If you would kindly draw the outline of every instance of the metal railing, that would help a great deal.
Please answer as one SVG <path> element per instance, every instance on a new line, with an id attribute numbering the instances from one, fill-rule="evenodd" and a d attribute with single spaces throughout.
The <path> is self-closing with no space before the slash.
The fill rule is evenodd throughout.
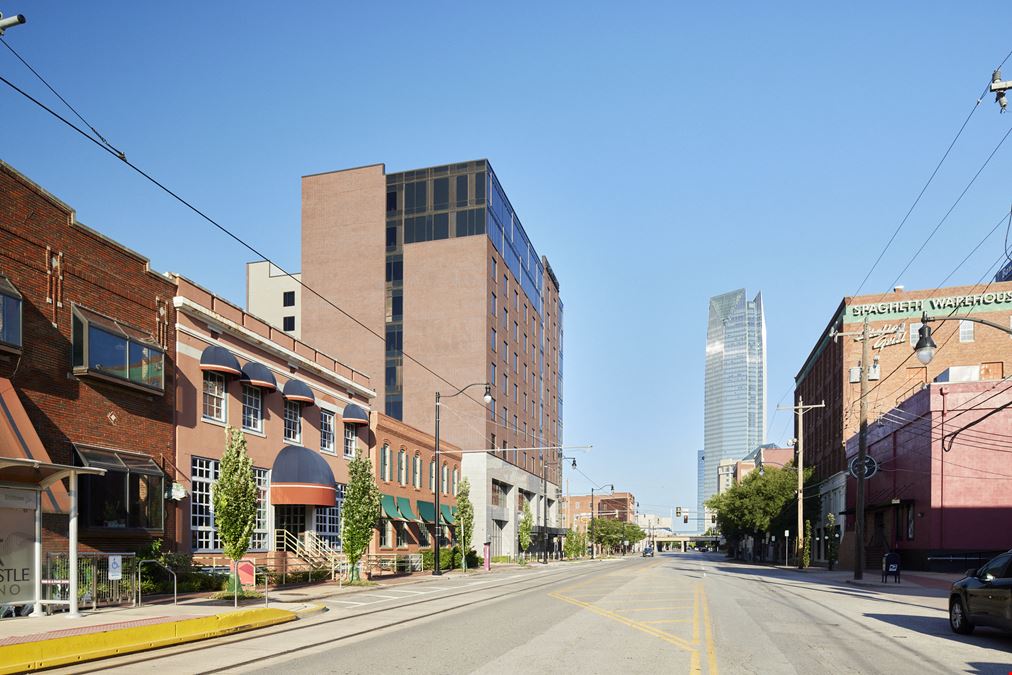
<path id="1" fill-rule="evenodd" d="M 78 552 L 78 602 L 85 607 L 90 604 L 93 610 L 100 605 L 125 605 L 134 601 L 137 586 L 135 576 L 136 555 L 130 552 L 116 553 Z M 52 606 L 69 605 L 69 554 L 49 552 L 46 556 L 42 582 L 43 590 L 43 604 L 49 613 Z M 109 560 L 110 556 L 119 556 L 122 564 L 120 578 L 109 579 Z"/>
<path id="2" fill-rule="evenodd" d="M 394 554 L 368 554 L 363 557 L 365 567 L 383 572 L 406 573 L 422 571 L 422 554 Z"/>
<path id="3" fill-rule="evenodd" d="M 158 560 L 152 559 L 147 559 L 136 562 L 136 599 L 135 606 L 142 606 L 142 591 L 141 576 L 143 565 L 147 563 L 154 563 L 172 575 L 173 579 L 173 605 L 177 604 L 177 594 L 178 582 L 176 572 Z"/>

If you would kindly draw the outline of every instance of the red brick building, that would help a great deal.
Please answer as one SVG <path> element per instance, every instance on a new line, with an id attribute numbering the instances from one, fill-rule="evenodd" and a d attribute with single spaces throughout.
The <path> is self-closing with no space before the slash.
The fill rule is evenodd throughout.
<path id="1" fill-rule="evenodd" d="M 978 556 L 983 560 L 1012 547 L 1012 407 L 1012 389 L 1005 381 L 932 383 L 885 414 L 869 431 L 868 454 L 879 462 L 879 470 L 866 484 L 866 554 L 869 567 L 877 566 L 886 550 L 899 551 L 905 569 L 961 570 L 976 566 L 975 558 L 967 563 L 967 556 Z M 856 481 L 848 478 L 847 509 L 855 508 Z M 859 439 L 855 434 L 847 441 L 847 458 L 857 456 Z M 852 533 L 852 519 L 848 519 L 847 529 Z"/>
<path id="2" fill-rule="evenodd" d="M 7 165 L 0 161 L 0 302 L 3 306 L 0 334 L 0 377 L 14 385 L 7 403 L 23 410 L 53 463 L 105 467 L 107 475 L 80 477 L 80 548 L 113 551 L 133 551 L 175 529 L 176 511 L 165 503 L 166 478 L 174 458 L 174 335 L 173 282 L 150 269 L 147 259 L 77 222 L 74 210 Z M 58 483 L 48 499 L 44 497 L 44 545 L 49 549 L 66 550 L 65 487 Z M 5 446 L 0 454 L 13 452 Z"/>

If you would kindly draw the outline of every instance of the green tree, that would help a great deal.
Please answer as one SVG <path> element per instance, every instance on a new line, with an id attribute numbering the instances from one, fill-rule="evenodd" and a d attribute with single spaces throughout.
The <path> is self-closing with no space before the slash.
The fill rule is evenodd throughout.
<path id="1" fill-rule="evenodd" d="M 811 549 L 812 527 L 810 520 L 805 520 L 805 530 L 802 563 L 802 567 L 805 568 L 809 567 L 811 562 Z"/>
<path id="2" fill-rule="evenodd" d="M 644 531 L 638 524 L 626 522 L 627 523 L 623 523 L 623 540 L 628 542 L 631 547 L 646 537 L 646 533 Z"/>
<path id="3" fill-rule="evenodd" d="M 469 497 L 470 484 L 468 478 L 464 477 L 460 482 L 456 499 L 459 543 L 463 552 L 462 561 L 466 566 L 466 556 L 472 549 L 472 544 L 474 517 L 474 509 Z"/>
<path id="4" fill-rule="evenodd" d="M 341 522 L 343 548 L 350 567 L 351 580 L 359 579 L 358 564 L 371 542 L 379 514 L 380 504 L 380 492 L 375 483 L 371 461 L 359 451 L 348 465 L 349 473 L 349 482 L 346 489 Z"/>
<path id="5" fill-rule="evenodd" d="M 521 549 L 525 552 L 530 548 L 533 525 L 533 517 L 530 508 L 529 501 L 524 500 L 523 513 L 519 526 L 519 542 Z"/>
<path id="6" fill-rule="evenodd" d="M 567 529 L 564 542 L 564 553 L 567 559 L 568 558 L 574 559 L 582 556 L 583 548 L 581 548 L 581 536 L 579 532 L 571 529 Z"/>
<path id="7" fill-rule="evenodd" d="M 220 463 L 219 479 L 211 486 L 216 528 L 223 545 L 223 551 L 233 562 L 235 570 L 238 562 L 247 552 L 256 521 L 258 492 L 251 458 L 247 454 L 245 437 L 241 430 L 226 426 L 226 447 Z M 238 598 L 238 579 L 233 584 L 235 606 Z"/>
<path id="8" fill-rule="evenodd" d="M 595 518 L 592 524 L 590 537 L 592 542 L 598 545 L 604 550 L 612 552 L 624 541 L 625 535 L 625 523 L 616 520 L 605 518 Z"/>

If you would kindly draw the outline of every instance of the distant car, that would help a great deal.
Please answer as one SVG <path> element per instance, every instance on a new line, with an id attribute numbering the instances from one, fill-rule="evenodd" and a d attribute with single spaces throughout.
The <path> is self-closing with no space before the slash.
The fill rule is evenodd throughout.
<path id="1" fill-rule="evenodd" d="M 653 547 L 648 546 L 643 548 L 642 553 L 642 557 L 653 557 L 654 555 L 654 551 Z"/>
<path id="2" fill-rule="evenodd" d="M 976 626 L 988 626 L 1012 632 L 1012 549 L 994 558 L 980 568 L 968 570 L 963 578 L 953 583 L 950 591 L 949 610 L 950 625 L 953 631 L 960 634 L 971 634 Z"/>

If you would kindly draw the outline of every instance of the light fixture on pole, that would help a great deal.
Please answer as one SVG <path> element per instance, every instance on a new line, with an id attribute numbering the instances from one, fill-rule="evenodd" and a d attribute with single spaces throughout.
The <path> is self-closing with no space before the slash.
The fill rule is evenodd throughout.
<path id="1" fill-rule="evenodd" d="M 543 493 L 541 545 L 542 551 L 542 562 L 547 565 L 548 560 L 547 553 L 547 472 L 548 458 L 546 453 L 542 462 Z M 568 460 L 572 460 L 572 467 L 575 471 L 577 464 L 575 458 L 562 456 L 560 451 L 560 455 L 554 464 L 558 464 L 561 468 L 561 462 Z"/>
<path id="2" fill-rule="evenodd" d="M 434 512 L 433 570 L 432 574 L 438 576 L 442 574 L 440 567 L 440 501 L 439 497 L 441 489 L 442 474 L 439 461 L 440 445 L 440 409 L 442 396 L 440 392 L 435 391 L 435 423 L 434 446 L 434 470 L 437 476 L 433 478 L 434 502 Z M 472 383 L 445 397 L 450 398 L 460 395 L 469 388 L 477 386 L 485 386 L 483 399 L 486 404 L 492 403 L 491 383 L 484 383 Z M 462 563 L 466 570 L 466 553 L 461 545 Z"/>
<path id="3" fill-rule="evenodd" d="M 1003 332 L 1012 336 L 1012 328 L 985 319 L 969 316 L 951 317 L 929 317 L 924 311 L 921 318 L 921 326 L 919 330 L 919 338 L 914 347 L 915 354 L 920 362 L 925 365 L 930 364 L 937 350 L 937 346 L 932 337 L 932 329 L 927 325 L 931 322 L 941 322 L 952 320 L 965 321 L 985 325 Z"/>
<path id="4" fill-rule="evenodd" d="M 25 24 L 27 19 L 21 14 L 17 14 L 10 17 L 4 18 L 2 13 L 0 13 L 0 36 L 4 35 L 5 30 L 15 26 Z"/>

